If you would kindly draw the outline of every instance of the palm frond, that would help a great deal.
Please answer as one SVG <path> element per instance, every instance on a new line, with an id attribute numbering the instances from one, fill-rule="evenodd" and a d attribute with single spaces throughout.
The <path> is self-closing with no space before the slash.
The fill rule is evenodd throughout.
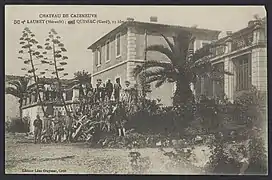
<path id="1" fill-rule="evenodd" d="M 171 63 L 167 62 L 158 61 L 154 60 L 149 60 L 145 62 L 144 67 L 148 68 L 151 67 L 160 67 L 168 69 L 174 69 L 174 67 Z"/>
<path id="2" fill-rule="evenodd" d="M 175 52 L 174 44 L 172 44 L 168 38 L 163 34 L 161 34 L 161 35 L 167 43 L 173 53 Z"/>
<path id="3" fill-rule="evenodd" d="M 162 79 L 163 78 L 165 77 L 161 75 L 156 75 L 156 76 L 142 77 L 142 76 L 140 77 L 144 80 L 143 81 L 147 83 L 151 83 Z"/>
<path id="4" fill-rule="evenodd" d="M 8 84 L 10 86 L 16 88 L 18 92 L 22 93 L 22 94 L 27 92 L 28 88 L 29 79 L 24 77 L 21 77 L 17 80 L 9 81 Z"/>
<path id="5" fill-rule="evenodd" d="M 161 52 L 159 53 L 163 54 L 168 57 L 168 59 L 172 61 L 173 57 L 174 58 L 173 56 L 173 52 L 168 48 L 162 45 L 150 45 L 152 46 L 148 46 L 146 49 L 146 51 L 152 51 Z"/>
<path id="6" fill-rule="evenodd" d="M 174 72 L 174 67 L 171 63 L 165 62 L 161 62 L 153 60 L 148 60 L 150 61 L 146 61 L 144 64 L 136 66 L 133 70 L 132 73 L 134 77 L 136 77 L 141 73 L 149 68 L 164 68 L 170 70 L 171 68 Z"/>
<path id="7" fill-rule="evenodd" d="M 155 87 L 157 88 L 161 86 L 165 83 L 166 79 L 165 77 L 161 79 L 156 82 Z"/>
<path id="8" fill-rule="evenodd" d="M 158 67 L 148 67 L 150 68 L 146 68 L 144 72 L 143 70 L 140 74 L 142 76 L 148 77 L 150 76 L 163 75 L 167 74 L 167 70 L 166 68 Z"/>
<path id="9" fill-rule="evenodd" d="M 15 97 L 20 98 L 21 98 L 22 94 L 18 91 L 19 90 L 13 87 L 6 87 L 5 89 L 5 93 L 8 94 L 9 94 Z"/>
<path id="10" fill-rule="evenodd" d="M 19 80 L 12 80 L 14 81 L 9 81 L 8 84 L 12 86 L 15 86 L 16 88 L 20 88 L 21 84 Z"/>

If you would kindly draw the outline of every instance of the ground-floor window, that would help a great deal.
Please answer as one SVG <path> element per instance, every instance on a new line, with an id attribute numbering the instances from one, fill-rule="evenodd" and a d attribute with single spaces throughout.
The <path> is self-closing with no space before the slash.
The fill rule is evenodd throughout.
<path id="1" fill-rule="evenodd" d="M 236 74 L 235 72 L 236 78 L 236 91 L 247 90 L 250 88 L 251 84 L 251 65 L 249 55 L 245 55 L 236 60 L 235 65 Z"/>

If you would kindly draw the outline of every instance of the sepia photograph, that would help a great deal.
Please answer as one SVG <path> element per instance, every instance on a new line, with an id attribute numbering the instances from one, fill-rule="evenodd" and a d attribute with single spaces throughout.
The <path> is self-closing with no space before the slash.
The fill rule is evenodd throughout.
<path id="1" fill-rule="evenodd" d="M 267 18 L 265 6 L 160 6 L 74 5 L 5 5 L 5 14 L 5 168 L 5 174 L 132 174 L 201 175 L 268 175 L 268 143 L 267 30 Z"/>

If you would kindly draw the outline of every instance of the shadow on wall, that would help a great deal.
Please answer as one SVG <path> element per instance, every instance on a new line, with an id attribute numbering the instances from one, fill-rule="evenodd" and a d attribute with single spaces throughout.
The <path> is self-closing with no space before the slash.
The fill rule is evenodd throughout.
<path id="1" fill-rule="evenodd" d="M 9 95 L 5 95 L 5 120 L 10 120 L 10 118 L 17 117 L 19 117 L 19 105 L 18 98 L 13 97 L 15 96 Z"/>

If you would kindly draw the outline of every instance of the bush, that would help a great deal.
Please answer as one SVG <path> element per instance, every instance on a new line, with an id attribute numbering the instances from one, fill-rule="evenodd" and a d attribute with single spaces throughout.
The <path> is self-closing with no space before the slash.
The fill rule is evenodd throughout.
<path id="1" fill-rule="evenodd" d="M 27 126 L 26 125 L 22 120 L 21 118 L 11 118 L 10 122 L 6 122 L 6 124 L 5 124 L 7 132 L 11 132 L 13 133 L 17 132 L 18 133 L 23 133 L 28 132 Z"/>
<path id="2" fill-rule="evenodd" d="M 239 149 L 235 149 L 235 145 L 239 144 L 241 142 L 245 142 L 246 140 L 250 140 L 249 145 L 245 145 L 246 148 L 244 153 L 240 153 L 240 156 L 249 158 L 249 166 L 245 172 L 245 173 L 262 174 L 267 173 L 267 157 L 264 142 L 264 133 L 263 125 L 266 124 L 266 120 L 262 114 L 262 110 L 264 102 L 263 95 L 254 89 L 253 90 L 241 92 L 236 95 L 234 104 L 227 107 L 228 114 L 233 114 L 231 121 L 235 123 L 231 127 L 227 126 L 218 133 L 217 136 L 211 145 L 214 149 L 211 156 L 208 168 L 211 173 L 230 173 L 235 174 L 239 173 L 242 164 L 239 160 L 236 153 L 239 153 Z M 232 152 L 229 152 L 226 148 L 227 145 L 231 145 Z M 243 124 L 242 128 L 236 128 Z M 230 131 L 234 132 L 230 135 Z M 226 129 L 229 131 L 222 131 Z M 225 170 L 229 170 L 228 172 Z"/>
<path id="3" fill-rule="evenodd" d="M 135 129 L 136 132 L 144 134 L 159 134 L 177 136 L 183 134 L 184 130 L 194 118 L 195 107 L 191 105 L 176 106 L 168 107 L 161 107 L 158 101 L 150 100 L 145 100 L 145 104 L 144 108 L 139 108 L 139 110 L 130 116 L 128 121 L 126 124 L 126 129 Z"/>

